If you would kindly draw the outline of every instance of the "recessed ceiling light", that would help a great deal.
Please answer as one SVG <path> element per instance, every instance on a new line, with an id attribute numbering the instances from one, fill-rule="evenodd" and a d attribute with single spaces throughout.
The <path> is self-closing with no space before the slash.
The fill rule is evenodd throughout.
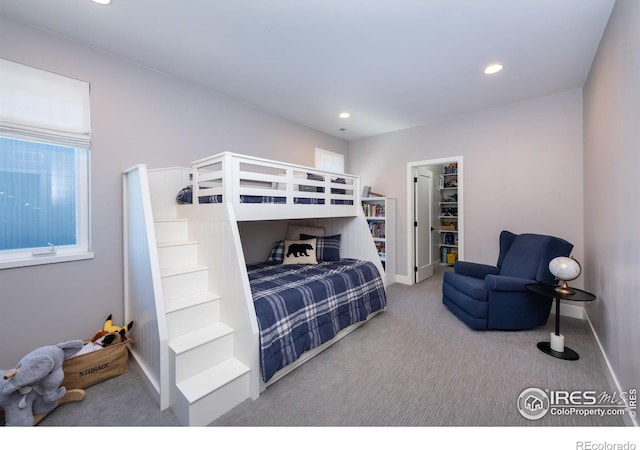
<path id="1" fill-rule="evenodd" d="M 350 114 L 347 112 L 343 112 L 339 114 L 339 117 L 345 119 L 350 117 Z"/>
<path id="2" fill-rule="evenodd" d="M 107 5 L 111 3 L 111 0 L 91 0 L 95 3 L 103 5 Z"/>
<path id="3" fill-rule="evenodd" d="M 490 74 L 494 74 L 502 70 L 504 65 L 500 64 L 495 63 L 497 64 L 492 64 L 488 66 L 484 69 L 484 73 L 489 75 Z"/>

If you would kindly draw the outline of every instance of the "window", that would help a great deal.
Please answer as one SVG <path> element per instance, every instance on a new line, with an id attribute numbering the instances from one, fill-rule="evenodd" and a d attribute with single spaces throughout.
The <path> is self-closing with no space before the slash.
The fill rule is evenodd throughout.
<path id="1" fill-rule="evenodd" d="M 88 84 L 83 82 L 0 59 L 0 269 L 91 258 L 89 224 L 89 166 L 90 150 Z"/>
<path id="2" fill-rule="evenodd" d="M 315 167 L 321 170 L 338 173 L 345 173 L 345 168 L 344 155 L 339 153 L 326 150 L 315 147 Z"/>

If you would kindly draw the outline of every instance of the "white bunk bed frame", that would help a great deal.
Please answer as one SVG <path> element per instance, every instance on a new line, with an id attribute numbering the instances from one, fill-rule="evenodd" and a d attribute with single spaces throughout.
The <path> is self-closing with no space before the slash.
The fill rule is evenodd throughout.
<path id="1" fill-rule="evenodd" d="M 341 331 L 333 340 L 304 354 L 299 360 L 281 370 L 265 384 L 260 377 L 259 354 L 259 332 L 246 268 L 246 264 L 263 261 L 276 240 L 284 238 L 287 222 L 324 227 L 327 235 L 341 234 L 341 257 L 373 261 L 385 280 L 384 271 L 360 204 L 360 182 L 357 176 L 336 173 L 260 158 L 225 152 L 192 163 L 192 168 L 175 167 L 150 170 L 140 163 L 123 173 L 125 321 L 136 320 L 130 352 L 143 372 L 162 410 L 171 407 L 181 423 L 188 425 L 206 425 L 247 398 L 256 399 L 264 389 L 364 323 L 359 323 Z M 222 203 L 176 204 L 176 194 L 183 188 L 191 185 L 193 200 L 206 196 L 222 196 Z M 243 196 L 278 197 L 285 203 L 244 203 Z M 297 204 L 299 198 L 324 200 L 324 204 Z M 209 385 L 214 378 L 221 378 L 214 393 Z"/>

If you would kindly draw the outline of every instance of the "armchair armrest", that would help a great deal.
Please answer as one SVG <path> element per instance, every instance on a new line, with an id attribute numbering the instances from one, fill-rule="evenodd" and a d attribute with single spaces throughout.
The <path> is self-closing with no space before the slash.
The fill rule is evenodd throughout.
<path id="1" fill-rule="evenodd" d="M 455 273 L 466 276 L 483 279 L 490 274 L 496 275 L 499 273 L 499 269 L 496 267 L 488 265 L 470 262 L 462 261 L 459 260 L 454 263 L 454 269 Z"/>
<path id="2" fill-rule="evenodd" d="M 489 290 L 500 291 L 528 292 L 526 285 L 531 283 L 535 283 L 537 281 L 528 279 L 507 276 L 493 275 L 488 275 L 485 279 L 485 289 Z"/>

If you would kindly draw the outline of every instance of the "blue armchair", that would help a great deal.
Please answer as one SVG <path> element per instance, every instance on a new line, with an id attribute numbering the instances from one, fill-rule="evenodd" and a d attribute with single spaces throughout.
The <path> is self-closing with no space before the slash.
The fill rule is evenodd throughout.
<path id="1" fill-rule="evenodd" d="M 571 243 L 556 237 L 533 234 L 522 234 L 518 235 L 503 230 L 500 235 L 500 252 L 496 266 L 459 261 L 454 264 L 454 272 L 444 272 L 443 285 L 443 303 L 460 319 L 473 329 L 520 330 L 534 328 L 546 324 L 550 313 L 552 299 L 540 296 L 527 290 L 525 284 L 539 282 L 549 284 L 554 283 L 554 277 L 548 269 L 549 262 L 554 258 L 560 256 L 569 256 L 573 247 Z"/>

